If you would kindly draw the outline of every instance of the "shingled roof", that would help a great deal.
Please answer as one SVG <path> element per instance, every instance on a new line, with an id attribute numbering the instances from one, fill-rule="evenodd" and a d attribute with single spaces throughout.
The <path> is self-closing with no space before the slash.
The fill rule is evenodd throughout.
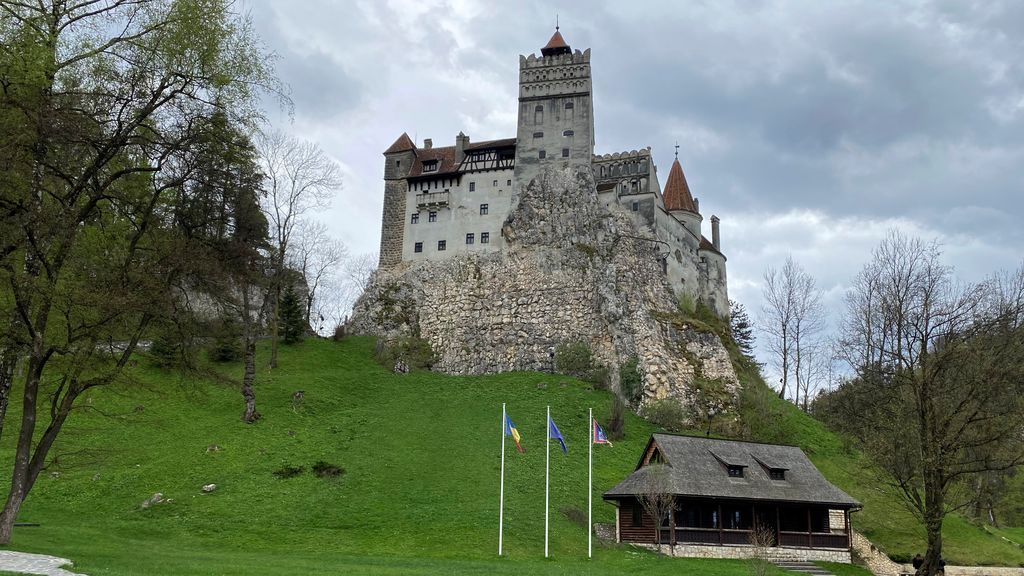
<path id="1" fill-rule="evenodd" d="M 694 497 L 825 504 L 846 508 L 860 507 L 860 503 L 827 481 L 798 447 L 664 434 L 653 434 L 645 454 L 655 445 L 668 465 L 670 481 L 674 494 Z M 612 500 L 644 493 L 652 468 L 641 461 L 636 471 L 605 494 L 603 499 Z M 744 473 L 742 478 L 728 477 L 727 466 L 744 466 Z M 785 480 L 771 480 L 767 468 L 785 469 Z"/>
<path id="2" fill-rule="evenodd" d="M 677 210 L 683 210 L 695 213 L 699 213 L 694 202 L 678 159 L 677 157 L 672 164 L 666 184 L 663 191 L 664 199 L 665 209 L 670 211 Z"/>
<path id="3" fill-rule="evenodd" d="M 416 149 L 413 142 L 406 132 L 403 132 L 401 136 L 383 153 L 386 154 L 402 152 Z"/>
<path id="4" fill-rule="evenodd" d="M 550 56 L 569 53 L 571 52 L 570 46 L 566 42 L 560 33 L 556 25 L 556 30 L 547 44 L 541 50 L 542 56 Z"/>
<path id="5" fill-rule="evenodd" d="M 700 239 L 699 249 L 709 251 L 720 255 L 725 258 L 724 254 L 718 249 L 714 246 L 713 242 L 706 238 L 705 236 L 701 235 L 701 241 Z"/>
<path id="6" fill-rule="evenodd" d="M 425 162 L 438 161 L 438 169 L 427 173 L 430 176 L 434 176 L 454 173 L 458 172 L 459 165 L 455 162 L 456 154 L 455 146 L 447 146 L 445 147 L 421 148 L 417 150 L 416 159 L 409 174 L 410 178 L 424 175 L 423 168 Z"/>

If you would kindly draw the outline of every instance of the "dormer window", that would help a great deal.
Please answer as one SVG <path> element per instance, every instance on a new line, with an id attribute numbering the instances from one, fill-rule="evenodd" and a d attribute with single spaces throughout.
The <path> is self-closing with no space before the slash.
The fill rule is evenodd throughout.
<path id="1" fill-rule="evenodd" d="M 428 161 L 423 161 L 423 172 L 436 172 L 438 169 L 438 160 L 432 160 Z"/>
<path id="2" fill-rule="evenodd" d="M 727 468 L 729 477 L 736 478 L 743 478 L 744 476 L 743 466 L 733 465 L 728 465 Z"/>
<path id="3" fill-rule="evenodd" d="M 769 476 L 771 480 L 785 480 L 785 469 L 773 468 L 769 470 Z"/>

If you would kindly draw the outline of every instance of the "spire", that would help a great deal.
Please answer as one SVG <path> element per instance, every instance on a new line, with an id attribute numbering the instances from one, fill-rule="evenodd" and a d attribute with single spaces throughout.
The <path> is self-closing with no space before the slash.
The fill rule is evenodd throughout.
<path id="1" fill-rule="evenodd" d="M 682 210 L 700 214 L 694 202 L 684 175 L 679 161 L 677 157 L 672 164 L 664 190 L 664 199 L 665 209 L 669 211 Z"/>
<path id="2" fill-rule="evenodd" d="M 562 54 L 571 54 L 571 49 L 560 33 L 559 28 L 556 22 L 556 29 L 553 35 L 547 44 L 541 50 L 542 56 L 552 56 Z"/>
<path id="3" fill-rule="evenodd" d="M 415 149 L 415 145 L 406 132 L 405 131 L 383 154 L 387 154 L 403 152 Z"/>

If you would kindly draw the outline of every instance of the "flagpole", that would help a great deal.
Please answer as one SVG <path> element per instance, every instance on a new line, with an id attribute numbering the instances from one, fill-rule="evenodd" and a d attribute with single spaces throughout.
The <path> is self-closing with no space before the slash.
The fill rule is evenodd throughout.
<path id="1" fill-rule="evenodd" d="M 504 402 L 502 406 L 501 435 L 501 469 L 500 488 L 499 521 L 498 555 L 501 556 L 503 549 L 503 499 L 505 456 L 504 456 L 506 419 L 507 419 L 506 410 L 506 405 Z"/>
<path id="2" fill-rule="evenodd" d="M 587 524 L 588 532 L 588 558 L 592 558 L 592 491 L 592 464 L 594 424 L 592 407 L 589 411 L 589 429 L 588 433 L 590 436 L 588 443 L 588 520 Z"/>
<path id="3" fill-rule="evenodd" d="M 547 407 L 546 438 L 546 451 L 545 474 L 545 558 L 549 557 L 549 472 L 550 450 L 550 406 Z"/>

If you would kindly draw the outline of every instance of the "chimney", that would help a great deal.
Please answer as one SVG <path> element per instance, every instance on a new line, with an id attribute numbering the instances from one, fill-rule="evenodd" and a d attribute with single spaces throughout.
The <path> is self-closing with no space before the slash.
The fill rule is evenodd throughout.
<path id="1" fill-rule="evenodd" d="M 424 140 L 424 149 L 428 150 L 432 148 L 432 139 L 426 138 Z"/>
<path id="2" fill-rule="evenodd" d="M 711 219 L 712 229 L 712 243 L 715 249 L 720 251 L 720 227 L 719 229 L 720 220 L 716 215 L 712 215 Z"/>
<path id="3" fill-rule="evenodd" d="M 695 197 L 693 199 L 695 210 L 699 215 L 700 213 L 699 200 L 700 199 Z"/>
<path id="4" fill-rule="evenodd" d="M 469 137 L 460 131 L 460 133 L 456 136 L 455 153 L 455 162 L 457 165 L 462 163 L 465 155 L 464 149 L 469 143 Z"/>

